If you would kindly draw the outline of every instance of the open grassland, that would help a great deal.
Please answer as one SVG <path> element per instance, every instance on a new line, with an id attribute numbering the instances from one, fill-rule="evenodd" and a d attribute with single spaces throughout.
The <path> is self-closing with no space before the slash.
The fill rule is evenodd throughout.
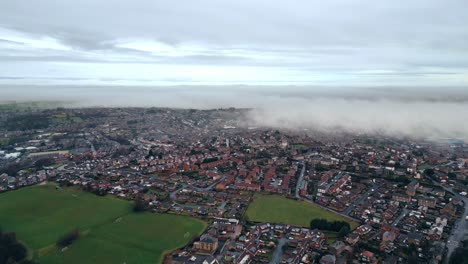
<path id="1" fill-rule="evenodd" d="M 108 196 L 100 197 L 72 188 L 56 190 L 54 184 L 40 185 L 0 194 L 0 226 L 6 231 L 10 230 L 16 232 L 19 239 L 28 247 L 33 258 L 41 263 L 161 263 L 163 253 L 182 246 L 189 242 L 193 236 L 199 235 L 205 227 L 205 223 L 199 220 L 188 217 L 172 215 L 144 213 L 131 213 L 131 203 Z M 57 239 L 75 227 L 79 228 L 81 235 L 79 239 L 66 250 L 60 251 L 55 246 Z"/>
<path id="2" fill-rule="evenodd" d="M 349 219 L 329 211 L 323 209 L 313 204 L 303 201 L 298 201 L 277 195 L 270 195 L 256 194 L 253 201 L 249 206 L 246 213 L 248 220 L 256 222 L 261 222 L 282 223 L 306 227 L 310 227 L 310 221 L 313 219 L 323 218 L 329 221 L 347 221 L 354 229 L 357 225 L 357 223 Z"/>
<path id="3" fill-rule="evenodd" d="M 50 109 L 60 107 L 67 105 L 67 102 L 54 101 L 36 101 L 26 102 L 4 101 L 0 101 L 0 111 L 29 111 L 33 109 Z"/>
<path id="4" fill-rule="evenodd" d="M 195 236 L 199 235 L 205 226 L 203 222 L 191 218 L 165 214 L 159 214 L 143 213 L 141 214 L 130 214 L 126 215 L 112 223 L 103 225 L 96 228 L 75 243 L 67 250 L 63 252 L 55 252 L 42 258 L 42 263 L 156 263 L 161 263 L 163 254 L 173 249 L 184 246 L 187 243 Z M 95 252 L 99 252 L 99 254 L 91 254 Z"/>

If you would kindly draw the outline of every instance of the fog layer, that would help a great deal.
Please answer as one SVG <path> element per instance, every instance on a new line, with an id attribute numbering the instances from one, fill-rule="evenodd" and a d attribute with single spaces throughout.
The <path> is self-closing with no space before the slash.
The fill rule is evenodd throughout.
<path id="1" fill-rule="evenodd" d="M 457 138 L 468 139 L 468 88 L 438 88 L 368 87 L 364 88 L 354 87 L 339 88 L 333 87 L 239 86 L 182 86 L 160 87 L 134 87 L 122 86 L 114 87 L 92 86 L 53 86 L 49 87 L 27 86 L 1 86 L 0 91 L 0 101 L 65 101 L 72 107 L 112 106 L 194 108 L 203 109 L 235 107 L 250 109 L 242 119 L 242 123 L 251 126 L 260 126 L 291 129 L 308 129 L 327 132 L 377 133 L 386 135 L 440 138 Z"/>

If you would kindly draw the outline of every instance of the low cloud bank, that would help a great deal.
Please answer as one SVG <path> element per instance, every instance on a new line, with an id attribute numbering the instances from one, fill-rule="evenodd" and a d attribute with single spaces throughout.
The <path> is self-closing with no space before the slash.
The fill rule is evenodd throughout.
<path id="1" fill-rule="evenodd" d="M 468 105 L 464 103 L 453 102 L 407 101 L 380 99 L 373 101 L 359 99 L 327 98 L 320 98 L 316 99 L 289 99 L 277 104 L 251 110 L 247 116 L 247 123 L 252 125 L 291 129 L 309 129 L 327 133 L 332 132 L 367 133 L 406 137 L 443 138 L 463 138 L 468 139 Z"/>
<path id="2" fill-rule="evenodd" d="M 265 103 L 260 107 L 251 110 L 247 116 L 247 123 L 262 126 L 290 129 L 308 129 L 326 133 L 338 132 L 380 134 L 399 137 L 410 137 L 440 139 L 445 138 L 453 138 L 468 139 L 468 89 L 460 88 L 423 88 L 381 87 L 379 88 L 343 88 L 319 89 L 314 91 L 294 90 L 277 98 L 276 102 Z"/>
<path id="3" fill-rule="evenodd" d="M 109 106 L 198 108 L 202 109 L 236 107 L 241 108 L 251 108 L 241 120 L 247 125 L 291 129 L 307 129 L 323 132 L 375 133 L 394 136 L 468 139 L 468 88 L 425 88 L 385 87 L 369 88 L 347 87 L 343 88 L 331 87 L 262 86 L 183 86 L 161 87 L 95 86 L 18 86 L 16 87 L 0 87 L 0 101 L 28 101 L 49 100 L 73 102 L 70 106 L 75 107 Z"/>

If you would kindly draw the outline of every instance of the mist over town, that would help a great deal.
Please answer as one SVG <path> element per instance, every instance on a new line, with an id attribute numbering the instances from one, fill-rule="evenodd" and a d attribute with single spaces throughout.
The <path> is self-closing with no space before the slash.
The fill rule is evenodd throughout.
<path id="1" fill-rule="evenodd" d="M 325 1 L 209 0 L 186 1 L 138 0 L 4 0 L 0 2 L 0 264 L 81 264 L 85 263 L 168 264 L 468 264 L 468 0 L 329 0 Z"/>
<path id="2" fill-rule="evenodd" d="M 247 109 L 246 113 L 238 118 L 244 126 L 256 126 L 296 130 L 306 129 L 317 132 L 334 132 L 379 134 L 400 137 L 426 138 L 435 140 L 455 138 L 467 140 L 468 136 L 468 90 L 463 88 L 447 87 L 443 89 L 432 87 L 344 87 L 262 86 L 237 85 L 237 86 L 169 86 L 164 87 L 116 86 L 7 86 L 0 93 L 4 101 L 15 101 L 22 102 L 42 100 L 56 102 L 65 107 L 170 107 L 186 109 L 196 109 L 239 108 Z"/>

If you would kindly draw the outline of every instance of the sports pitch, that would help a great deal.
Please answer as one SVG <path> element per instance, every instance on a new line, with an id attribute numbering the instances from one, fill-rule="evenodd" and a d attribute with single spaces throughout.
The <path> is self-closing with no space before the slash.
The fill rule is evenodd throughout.
<path id="1" fill-rule="evenodd" d="M 316 205 L 302 201 L 298 201 L 277 195 L 272 195 L 256 194 L 253 201 L 249 206 L 246 213 L 248 220 L 256 222 L 261 222 L 280 223 L 300 226 L 309 227 L 312 219 L 322 218 L 330 221 L 334 221 L 336 220 L 349 222 L 352 228 L 356 227 L 357 223 L 340 215 L 323 209 Z"/>

